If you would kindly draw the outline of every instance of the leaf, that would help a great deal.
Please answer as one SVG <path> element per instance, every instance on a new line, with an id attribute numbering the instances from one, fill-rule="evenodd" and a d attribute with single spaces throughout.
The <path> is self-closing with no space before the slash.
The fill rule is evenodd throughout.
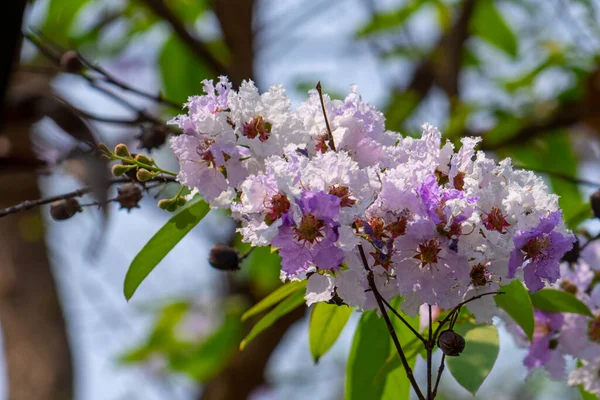
<path id="1" fill-rule="evenodd" d="M 563 291 L 552 289 L 543 289 L 531 294 L 531 299 L 533 306 L 543 311 L 559 313 L 573 313 L 588 316 L 593 318 L 594 316 L 586 305 L 570 293 Z"/>
<path id="2" fill-rule="evenodd" d="M 131 298 L 141 283 L 160 262 L 206 215 L 210 209 L 208 204 L 201 200 L 189 204 L 167 222 L 148 242 L 134 258 L 127 272 L 124 283 L 124 294 L 127 300 Z"/>
<path id="3" fill-rule="evenodd" d="M 49 37 L 54 41 L 65 45 L 77 16 L 89 0 L 49 0 L 45 22 L 40 30 L 45 36 Z"/>
<path id="4" fill-rule="evenodd" d="M 466 343 L 464 351 L 460 356 L 454 357 L 446 357 L 446 361 L 448 368 L 459 384 L 474 395 L 489 374 L 493 367 L 497 358 L 499 350 L 499 340 L 496 327 L 492 325 L 476 325 L 469 323 L 465 323 L 455 327 L 455 331 L 464 337 Z"/>
<path id="5" fill-rule="evenodd" d="M 365 25 L 360 28 L 357 33 L 358 37 L 363 37 L 400 27 L 424 4 L 429 2 L 429 0 L 412 0 L 406 5 L 396 10 L 379 13 L 374 14 L 372 19 Z"/>
<path id="6" fill-rule="evenodd" d="M 279 304 L 254 325 L 250 332 L 240 344 L 240 349 L 243 350 L 256 336 L 275 323 L 279 319 L 295 309 L 299 306 L 303 305 L 305 301 L 304 298 L 305 292 L 300 290 L 294 293 Z"/>
<path id="7" fill-rule="evenodd" d="M 509 284 L 501 286 L 499 290 L 505 293 L 494 296 L 494 298 L 496 305 L 504 310 L 523 330 L 530 341 L 532 340 L 534 328 L 534 312 L 533 307 L 529 293 L 522 283 L 518 280 L 514 280 Z"/>
<path id="8" fill-rule="evenodd" d="M 516 58 L 518 54 L 518 46 L 517 37 L 496 7 L 493 0 L 479 0 L 477 4 L 470 22 L 471 30 L 479 37 L 503 51 L 511 57 Z"/>
<path id="9" fill-rule="evenodd" d="M 183 103 L 192 95 L 197 93 L 200 89 L 202 79 L 211 78 L 214 73 L 203 63 L 199 62 L 197 57 L 179 40 L 177 36 L 173 35 L 164 44 L 159 57 L 159 62 L 165 97 L 177 102 Z"/>
<path id="10" fill-rule="evenodd" d="M 278 288 L 273 292 L 251 308 L 242 315 L 242 320 L 244 321 L 254 316 L 259 314 L 280 302 L 295 292 L 305 288 L 307 283 L 307 279 L 302 281 L 292 281 Z"/>
<path id="11" fill-rule="evenodd" d="M 391 342 L 384 321 L 378 317 L 375 311 L 368 311 L 363 313 L 357 326 L 346 367 L 345 390 L 345 400 L 380 399 L 383 393 L 385 385 L 385 381 L 375 379 L 378 372 L 378 366 L 383 365 L 390 354 Z"/>
<path id="12" fill-rule="evenodd" d="M 270 247 L 257 247 L 253 249 L 244 266 L 247 268 L 249 277 L 252 284 L 252 290 L 262 297 L 266 296 L 281 286 L 280 274 L 281 266 L 281 259 L 277 253 L 271 252 Z"/>
<path id="13" fill-rule="evenodd" d="M 339 306 L 320 302 L 315 305 L 312 311 L 309 324 L 309 340 L 310 350 L 316 364 L 321 357 L 331 348 L 339 336 L 346 324 L 349 318 L 352 313 L 353 309 L 345 305 Z"/>
<path id="14" fill-rule="evenodd" d="M 585 390 L 582 385 L 579 385 L 578 387 L 581 395 L 581 399 L 584 400 L 597 400 L 600 398 L 594 394 L 590 393 L 586 391 Z"/>

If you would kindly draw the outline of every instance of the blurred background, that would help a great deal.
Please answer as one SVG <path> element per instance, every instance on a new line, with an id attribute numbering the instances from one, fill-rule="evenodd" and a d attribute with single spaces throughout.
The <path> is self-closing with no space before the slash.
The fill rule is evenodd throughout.
<path id="1" fill-rule="evenodd" d="M 306 312 L 302 307 L 283 318 L 239 353 L 239 342 L 255 321 L 239 322 L 240 311 L 259 301 L 279 285 L 277 255 L 255 250 L 238 273 L 218 271 L 208 265 L 208 252 L 214 243 L 230 242 L 246 252 L 233 233 L 235 228 L 226 215 L 213 212 L 167 256 L 127 303 L 121 285 L 132 258 L 172 214 L 156 207 L 156 199 L 173 197 L 177 184 L 144 187 L 139 207 L 116 200 L 124 186 L 110 177 L 108 165 L 88 150 L 96 143 L 126 143 L 133 152 L 149 152 L 165 169 L 178 169 L 165 141 L 174 130 L 163 123 L 179 113 L 188 96 L 201 93 L 201 81 L 227 74 L 235 84 L 250 78 L 264 91 L 272 84 L 283 83 L 295 106 L 320 79 L 326 92 L 342 100 L 354 83 L 365 100 L 385 111 L 388 129 L 418 136 L 422 122 L 437 124 L 448 139 L 458 143 L 461 136 L 482 135 L 482 149 L 538 171 L 558 195 L 570 227 L 593 236 L 600 227 L 590 219 L 589 193 L 599 188 L 600 135 L 600 2 L 593 0 L 37 0 L 12 1 L 2 6 L 6 30 L 0 82 L 3 110 L 0 138 L 0 210 L 28 200 L 55 196 L 83 188 L 82 212 L 63 222 L 51 218 L 48 205 L 0 217 L 0 322 L 2 329 L 1 398 L 110 400 L 129 399 L 221 400 L 254 399 L 343 399 L 345 363 L 357 319 L 354 315 L 333 349 L 315 366 L 308 350 Z M 537 371 L 529 379 L 521 363 L 525 353 L 501 327 L 501 355 L 476 399 L 579 399 L 579 393 Z M 440 399 L 473 399 L 445 373 Z"/>

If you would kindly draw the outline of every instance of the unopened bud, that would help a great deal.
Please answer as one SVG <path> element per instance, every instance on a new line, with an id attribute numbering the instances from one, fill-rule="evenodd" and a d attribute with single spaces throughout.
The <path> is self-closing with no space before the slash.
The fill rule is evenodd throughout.
<path id="1" fill-rule="evenodd" d="M 112 174 L 117 177 L 118 177 L 126 173 L 131 169 L 135 167 L 133 166 L 128 166 L 121 164 L 117 164 L 112 166 Z"/>
<path id="2" fill-rule="evenodd" d="M 452 330 L 444 330 L 438 338 L 438 346 L 446 356 L 459 356 L 463 351 L 465 347 L 465 341 L 463 337 Z"/>
<path id="3" fill-rule="evenodd" d="M 133 208 L 139 208 L 139 202 L 143 196 L 140 187 L 134 183 L 128 183 L 123 185 L 117 189 L 118 195 L 115 200 L 120 203 L 121 209 L 125 208 L 129 211 Z"/>
<path id="4" fill-rule="evenodd" d="M 151 158 L 150 158 L 143 154 L 138 154 L 135 156 L 135 160 L 141 163 L 149 165 L 153 165 L 154 164 L 154 160 Z"/>
<path id="5" fill-rule="evenodd" d="M 213 267 L 220 270 L 235 271 L 240 269 L 239 264 L 240 259 L 238 254 L 236 250 L 230 246 L 223 244 L 215 244 L 212 248 L 210 252 L 209 258 L 209 262 L 211 265 Z"/>
<path id="6" fill-rule="evenodd" d="M 600 190 L 599 190 L 595 192 L 590 196 L 590 202 L 594 217 L 596 218 L 600 218 Z"/>
<path id="7" fill-rule="evenodd" d="M 101 154 L 106 155 L 110 155 L 111 153 L 109 149 L 105 144 L 101 143 L 97 145 L 98 151 L 100 151 Z"/>
<path id="8" fill-rule="evenodd" d="M 73 50 L 69 50 L 62 54 L 60 61 L 60 67 L 65 71 L 71 73 L 77 73 L 81 71 L 83 67 L 83 65 L 77 52 Z"/>
<path id="9" fill-rule="evenodd" d="M 137 171 L 136 176 L 137 180 L 140 182 L 145 182 L 154 178 L 155 175 L 146 169 L 142 168 L 141 168 Z"/>
<path id="10" fill-rule="evenodd" d="M 50 214 L 53 219 L 58 221 L 62 220 L 66 220 L 70 218 L 82 209 L 78 201 L 74 198 L 65 199 L 59 200 L 51 204 L 50 209 Z"/>
<path id="11" fill-rule="evenodd" d="M 166 127 L 162 125 L 151 125 L 153 126 L 143 128 L 141 134 L 136 138 L 140 141 L 139 146 L 149 151 L 153 149 L 161 146 L 165 143 L 168 133 L 168 131 Z"/>
<path id="12" fill-rule="evenodd" d="M 124 144 L 119 144 L 115 147 L 114 152 L 117 156 L 127 158 L 131 157 L 131 156 L 126 145 Z"/>

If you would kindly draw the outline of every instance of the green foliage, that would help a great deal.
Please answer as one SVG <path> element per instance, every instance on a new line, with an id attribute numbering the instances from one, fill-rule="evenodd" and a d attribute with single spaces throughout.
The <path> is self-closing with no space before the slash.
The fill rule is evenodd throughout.
<path id="1" fill-rule="evenodd" d="M 213 73 L 210 68 L 200 61 L 180 40 L 177 36 L 171 36 L 164 44 L 159 57 L 159 63 L 165 96 L 173 101 L 183 103 L 187 101 L 188 97 L 201 92 L 201 81 L 204 79 L 213 79 Z"/>
<path id="2" fill-rule="evenodd" d="M 303 306 L 305 302 L 304 297 L 305 294 L 303 290 L 300 290 L 295 292 L 288 297 L 276 306 L 273 310 L 268 313 L 259 321 L 254 325 L 250 332 L 240 344 L 240 349 L 242 350 L 257 336 L 262 332 L 271 326 L 282 317 L 286 315 L 298 307 Z"/>
<path id="3" fill-rule="evenodd" d="M 248 259 L 244 264 L 248 271 L 250 281 L 252 286 L 252 290 L 257 293 L 262 297 L 267 295 L 281 285 L 280 277 L 279 279 L 281 259 L 277 253 L 272 251 L 270 247 L 256 247 L 252 252 Z"/>
<path id="4" fill-rule="evenodd" d="M 246 320 L 263 312 L 297 292 L 304 294 L 304 288 L 306 287 L 307 281 L 292 281 L 278 288 L 242 315 L 242 320 Z"/>
<path id="5" fill-rule="evenodd" d="M 499 340 L 496 327 L 492 325 L 475 325 L 470 323 L 466 323 L 455 326 L 455 331 L 464 337 L 466 344 L 463 353 L 457 357 L 446 357 L 446 362 L 449 370 L 460 385 L 473 394 L 475 394 L 493 368 L 499 352 Z"/>
<path id="6" fill-rule="evenodd" d="M 45 21 L 40 30 L 44 35 L 61 44 L 66 45 L 72 28 L 80 11 L 88 4 L 90 0 L 50 0 L 48 6 L 48 10 Z"/>
<path id="7" fill-rule="evenodd" d="M 127 272 L 124 283 L 124 294 L 127 300 L 131 298 L 139 286 L 143 281 L 158 264 L 206 215 L 209 211 L 209 205 L 202 200 L 197 200 L 189 203 L 179 212 L 174 216 L 156 233 L 134 258 Z"/>
<path id="8" fill-rule="evenodd" d="M 579 387 L 579 391 L 581 395 L 581 399 L 584 400 L 598 400 L 599 398 L 599 397 L 584 390 L 583 386 L 580 385 Z"/>
<path id="9" fill-rule="evenodd" d="M 395 10 L 375 14 L 369 22 L 358 30 L 358 36 L 363 37 L 387 31 L 392 29 L 401 27 L 414 13 L 420 9 L 422 5 L 431 1 L 432 0 L 410 0 L 407 4 Z"/>
<path id="10" fill-rule="evenodd" d="M 518 41 L 515 34 L 507 23 L 504 18 L 495 5 L 494 0 L 480 0 L 477 3 L 473 16 L 470 21 L 470 27 L 473 32 L 481 38 L 513 58 L 516 58 L 518 54 Z"/>
<path id="11" fill-rule="evenodd" d="M 531 300 L 535 308 L 548 312 L 565 313 L 574 313 L 588 316 L 593 318 L 594 316 L 586 305 L 570 293 L 564 291 L 552 289 L 543 289 L 531 294 Z"/>
<path id="12" fill-rule="evenodd" d="M 333 346 L 346 324 L 352 313 L 353 309 L 345 305 L 340 306 L 320 302 L 315 305 L 311 314 L 309 328 L 309 344 L 311 353 L 315 362 L 318 363 L 319 359 Z"/>
<path id="13" fill-rule="evenodd" d="M 503 309 L 523 330 L 530 341 L 532 340 L 534 328 L 534 312 L 532 302 L 528 291 L 520 281 L 514 279 L 510 284 L 501 286 L 500 291 L 505 292 L 494 297 L 497 306 Z"/>

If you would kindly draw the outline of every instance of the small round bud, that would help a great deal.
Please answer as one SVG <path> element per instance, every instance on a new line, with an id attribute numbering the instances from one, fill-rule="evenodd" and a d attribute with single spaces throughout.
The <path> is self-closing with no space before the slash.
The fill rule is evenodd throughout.
<path id="1" fill-rule="evenodd" d="M 590 196 L 590 202 L 594 217 L 596 218 L 600 218 L 600 190 L 599 190 L 595 192 Z"/>
<path id="2" fill-rule="evenodd" d="M 154 160 L 151 158 L 150 158 L 143 154 L 138 154 L 135 156 L 135 160 L 141 163 L 149 165 L 153 165 L 154 164 Z"/>
<path id="3" fill-rule="evenodd" d="M 459 356 L 463 351 L 465 347 L 465 341 L 463 337 L 452 330 L 445 330 L 439 335 L 437 344 L 438 346 L 446 356 Z"/>
<path id="4" fill-rule="evenodd" d="M 127 158 L 131 157 L 131 156 L 126 145 L 124 144 L 119 144 L 115 147 L 114 152 L 117 156 Z"/>
<path id="5" fill-rule="evenodd" d="M 155 176 L 151 172 L 143 168 L 141 168 L 137 171 L 136 176 L 137 180 L 140 182 L 145 182 L 152 179 Z"/>
<path id="6" fill-rule="evenodd" d="M 60 61 L 60 67 L 65 71 L 71 73 L 78 73 L 83 69 L 83 65 L 77 52 L 73 50 L 69 50 L 62 54 Z"/>
<path id="7" fill-rule="evenodd" d="M 50 214 L 53 219 L 58 221 L 62 220 L 66 220 L 70 218 L 78 212 L 80 212 L 82 209 L 78 201 L 74 198 L 69 198 L 60 200 L 59 200 L 51 204 L 50 209 Z"/>
<path id="8" fill-rule="evenodd" d="M 99 150 L 101 154 L 106 155 L 110 155 L 111 153 L 109 149 L 105 144 L 101 143 L 97 145 L 97 149 Z"/>
<path id="9" fill-rule="evenodd" d="M 173 207 L 173 199 L 160 199 L 157 204 L 159 208 L 163 209 L 164 210 L 170 210 L 171 207 Z"/>
<path id="10" fill-rule="evenodd" d="M 117 177 L 121 176 L 129 171 L 129 170 L 133 168 L 133 166 L 128 166 L 121 164 L 117 164 L 112 166 L 112 174 Z"/>
<path id="11" fill-rule="evenodd" d="M 236 250 L 230 246 L 223 244 L 215 244 L 212 248 L 210 252 L 209 258 L 209 262 L 211 265 L 213 267 L 220 270 L 235 271 L 240 269 L 239 264 L 239 256 Z"/>
<path id="12" fill-rule="evenodd" d="M 187 202 L 186 198 L 182 197 L 179 197 L 177 201 L 178 201 L 178 205 L 181 206 L 185 205 Z"/>
<path id="13" fill-rule="evenodd" d="M 120 209 L 126 208 L 128 212 L 133 208 L 139 208 L 139 202 L 143 196 L 140 187 L 134 183 L 128 183 L 123 185 L 117 189 L 119 195 L 114 199 L 121 205 Z"/>
<path id="14" fill-rule="evenodd" d="M 137 138 L 139 142 L 140 147 L 150 151 L 155 148 L 158 148 L 164 144 L 166 140 L 168 134 L 168 130 L 165 126 L 156 124 L 149 127 L 143 127 L 141 134 Z"/>

